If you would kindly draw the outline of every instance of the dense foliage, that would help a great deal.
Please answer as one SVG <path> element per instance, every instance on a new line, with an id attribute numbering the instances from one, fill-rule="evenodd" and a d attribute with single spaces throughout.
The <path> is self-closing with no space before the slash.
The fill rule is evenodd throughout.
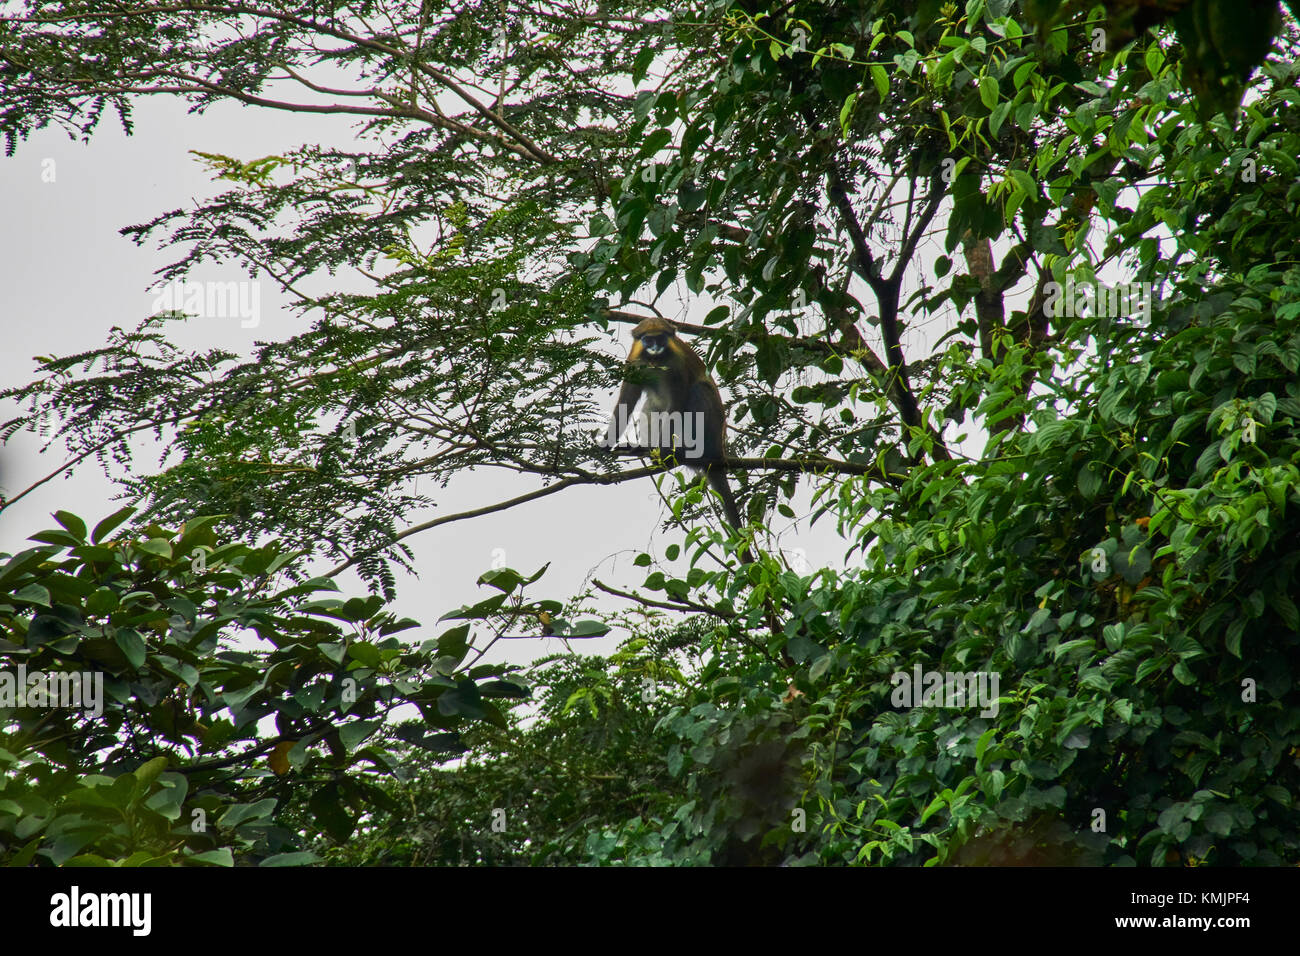
<path id="1" fill-rule="evenodd" d="M 0 860 L 12 864 L 43 862 L 95 865 L 256 862 L 279 866 L 318 859 L 305 845 L 301 819 L 284 822 L 295 797 L 307 803 L 308 830 L 347 840 L 362 813 L 398 807 L 380 784 L 400 768 L 392 748 L 415 746 L 447 757 L 466 750 L 459 733 L 475 721 L 507 726 L 495 701 L 528 697 L 528 687 L 501 665 L 482 664 L 462 624 L 416 646 L 394 636 L 418 625 L 385 612 L 378 596 L 345 600 L 320 595 L 338 589 L 325 578 L 285 583 L 284 572 L 297 557 L 272 543 L 258 548 L 217 542 L 211 518 L 196 518 L 177 531 L 149 525 L 140 537 L 112 533 L 132 515 L 125 508 L 89 530 L 79 517 L 60 511 L 59 526 L 32 536 L 40 544 L 8 558 L 0 568 L 1 651 L 21 681 L 2 690 L 4 729 L 0 741 Z M 407 704 L 420 716 L 390 735 L 385 718 Z M 516 583 L 506 574 L 493 577 L 501 593 L 484 604 L 504 605 Z M 72 698 L 52 699 L 73 674 L 83 675 Z M 31 696 L 36 687 L 50 687 L 50 695 Z"/>

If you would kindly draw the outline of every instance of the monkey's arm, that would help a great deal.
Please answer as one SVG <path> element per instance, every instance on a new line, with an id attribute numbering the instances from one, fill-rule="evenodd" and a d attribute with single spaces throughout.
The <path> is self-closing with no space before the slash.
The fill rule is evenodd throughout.
<path id="1" fill-rule="evenodd" d="M 609 424 L 603 439 L 603 444 L 610 449 L 616 447 L 632 420 L 632 413 L 642 395 L 643 385 L 632 381 L 624 381 L 616 400 Z"/>

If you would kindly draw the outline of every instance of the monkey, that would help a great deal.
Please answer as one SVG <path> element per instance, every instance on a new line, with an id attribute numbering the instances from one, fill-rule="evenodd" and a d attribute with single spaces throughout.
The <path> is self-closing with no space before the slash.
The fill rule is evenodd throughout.
<path id="1" fill-rule="evenodd" d="M 613 448 L 627 427 L 635 405 L 645 395 L 638 426 L 644 443 L 670 450 L 697 472 L 703 472 L 722 502 L 724 515 L 733 529 L 741 528 L 740 516 L 724 467 L 726 418 L 719 391 L 698 354 L 677 336 L 675 326 L 665 318 L 647 318 L 632 330 L 633 341 L 626 363 L 633 368 L 636 379 L 623 381 L 605 437 L 606 446 Z M 692 465 L 690 460 L 702 458 L 719 464 Z M 748 558 L 747 548 L 741 560 Z"/>
<path id="2" fill-rule="evenodd" d="M 722 462 L 726 452 L 726 416 L 719 391 L 698 354 L 677 336 L 675 326 L 665 319 L 654 317 L 643 320 L 632 331 L 633 343 L 626 360 L 634 376 L 622 383 L 603 442 L 612 449 L 626 430 L 634 407 L 645 396 L 638 425 L 643 439 L 648 445 L 668 448 L 697 472 L 703 472 L 722 502 L 725 519 L 734 531 L 741 528 L 740 514 Z M 775 638 L 782 628 L 771 595 L 763 599 L 769 629 Z M 748 545 L 742 545 L 738 556 L 742 566 L 756 562 Z M 781 657 L 786 666 L 794 667 L 789 654 L 782 648 Z M 702 459 L 710 464 L 692 464 L 692 459 Z"/>

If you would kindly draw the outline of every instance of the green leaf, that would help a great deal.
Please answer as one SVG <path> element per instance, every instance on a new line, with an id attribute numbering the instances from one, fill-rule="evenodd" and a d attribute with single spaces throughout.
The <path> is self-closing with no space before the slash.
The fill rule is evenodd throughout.
<path id="1" fill-rule="evenodd" d="M 879 96 L 882 102 L 888 99 L 889 91 L 889 79 L 886 69 L 880 64 L 876 63 L 871 65 L 870 69 L 874 85 Z M 844 126 L 843 113 L 841 119 L 841 125 Z"/>
<path id="2" fill-rule="evenodd" d="M 333 784 L 315 789 L 308 799 L 308 805 L 315 819 L 334 840 L 341 842 L 348 840 L 355 830 L 356 819 L 347 812 L 340 802 L 338 786 Z"/>
<path id="3" fill-rule="evenodd" d="M 1088 500 L 1095 500 L 1102 487 L 1102 480 L 1099 467 L 1090 461 L 1083 465 L 1078 474 L 1078 487 L 1081 494 Z"/>
<path id="4" fill-rule="evenodd" d="M 1228 625 L 1225 635 L 1225 648 L 1234 656 L 1240 659 L 1242 657 L 1241 648 L 1242 640 L 1245 632 L 1246 620 L 1242 618 L 1238 618 Z"/>
<path id="5" fill-rule="evenodd" d="M 55 553 L 57 549 L 46 546 L 27 549 L 18 553 L 8 560 L 0 570 L 0 586 L 4 586 L 21 575 L 30 568 L 40 564 L 46 558 Z M 6 586 L 12 587 L 12 583 Z"/>
<path id="6" fill-rule="evenodd" d="M 64 835 L 55 840 L 49 854 L 51 861 L 57 866 L 62 866 L 85 846 L 98 838 L 99 834 L 92 830 L 79 830 Z"/>
<path id="7" fill-rule="evenodd" d="M 516 589 L 523 581 L 522 577 L 516 572 L 508 568 L 501 568 L 489 570 L 479 577 L 477 584 L 486 584 L 496 588 L 508 594 Z"/>
<path id="8" fill-rule="evenodd" d="M 312 865 L 321 862 L 321 858 L 312 851 L 298 851 L 273 855 L 261 861 L 260 867 L 292 867 Z"/>
<path id="9" fill-rule="evenodd" d="M 383 724 L 383 720 L 363 720 L 345 724 L 339 731 L 340 739 L 346 750 L 351 751 L 355 750 L 359 744 L 375 733 Z"/>
<path id="10" fill-rule="evenodd" d="M 164 538 L 152 538 L 150 539 L 136 542 L 135 547 L 139 550 L 151 554 L 170 559 L 173 555 L 171 542 Z"/>
<path id="11" fill-rule="evenodd" d="M 381 651 L 374 644 L 366 641 L 355 641 L 348 646 L 348 656 L 367 667 L 376 668 L 382 663 Z"/>
<path id="12" fill-rule="evenodd" d="M 993 109 L 989 121 L 989 126 L 990 134 L 995 138 L 999 135 L 1000 131 L 1006 120 L 1014 104 L 1011 100 L 1001 100 Z"/>
<path id="13" fill-rule="evenodd" d="M 86 539 L 86 525 L 81 518 L 70 512 L 60 510 L 54 513 L 53 517 L 79 541 L 83 543 Z"/>
<path id="14" fill-rule="evenodd" d="M 275 809 L 278 801 L 274 798 L 267 798 L 253 803 L 232 805 L 218 818 L 218 826 L 227 829 L 232 829 L 250 821 L 263 819 L 269 817 Z"/>
<path id="15" fill-rule="evenodd" d="M 439 620 L 476 619 L 487 619 L 500 610 L 507 598 L 507 594 L 503 593 L 489 598 L 475 604 L 443 615 Z"/>
<path id="16" fill-rule="evenodd" d="M 991 111 L 999 104 L 999 85 L 996 79 L 986 74 L 979 81 L 979 96 L 984 106 Z"/>
<path id="17" fill-rule="evenodd" d="M 152 784 L 166 768 L 168 763 L 168 757 L 160 756 L 147 761 L 134 771 L 136 786 L 136 793 L 141 794 L 148 791 Z"/>
<path id="18" fill-rule="evenodd" d="M 233 868 L 234 862 L 232 851 L 228 846 L 216 849 L 205 851 L 191 855 L 187 859 L 199 863 L 216 866 L 229 867 Z"/>
<path id="19" fill-rule="evenodd" d="M 51 598 L 49 590 L 40 584 L 32 583 L 23 587 L 13 594 L 14 600 L 46 607 L 51 607 Z"/>
<path id="20" fill-rule="evenodd" d="M 147 649 L 144 641 L 139 632 L 131 628 L 118 628 L 114 637 L 115 642 L 133 668 L 139 670 L 144 664 L 146 657 Z"/>
<path id="21" fill-rule="evenodd" d="M 119 605 L 118 594 L 109 587 L 98 587 L 86 600 L 86 609 L 89 614 L 96 615 L 105 615 L 116 609 Z"/>
<path id="22" fill-rule="evenodd" d="M 1272 596 L 1271 604 L 1287 628 L 1293 633 L 1300 632 L 1300 612 L 1292 598 L 1285 594 L 1279 593 Z"/>
<path id="23" fill-rule="evenodd" d="M 1023 628 L 1023 632 L 1028 633 L 1034 633 L 1041 629 L 1042 625 L 1051 617 L 1051 610 L 1048 608 L 1039 608 L 1034 611 L 1029 620 Z"/>
<path id="24" fill-rule="evenodd" d="M 854 106 L 858 97 L 858 91 L 854 91 L 848 95 L 844 101 L 839 114 L 839 120 L 842 134 L 847 140 L 848 134 L 849 121 L 853 111 Z"/>
<path id="25" fill-rule="evenodd" d="M 76 547 L 84 542 L 65 530 L 61 529 L 49 529 L 29 536 L 28 540 L 38 541 L 63 547 Z"/>
<path id="26" fill-rule="evenodd" d="M 437 639 L 437 650 L 439 655 L 453 658 L 459 662 L 465 655 L 468 648 L 468 642 L 471 626 L 467 623 L 448 630 Z"/>
<path id="27" fill-rule="evenodd" d="M 517 682 L 509 680 L 499 680 L 482 683 L 479 687 L 480 694 L 486 698 L 527 699 L 531 697 L 531 689 Z"/>
<path id="28" fill-rule="evenodd" d="M 651 45 L 641 51 L 634 60 L 631 72 L 631 81 L 634 86 L 639 84 L 645 77 L 651 64 L 658 50 L 655 46 Z"/>

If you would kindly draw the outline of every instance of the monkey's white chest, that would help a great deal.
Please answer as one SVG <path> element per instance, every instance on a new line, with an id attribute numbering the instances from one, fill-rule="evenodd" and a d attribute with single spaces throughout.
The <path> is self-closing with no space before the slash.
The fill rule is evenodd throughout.
<path id="1" fill-rule="evenodd" d="M 668 388 L 647 388 L 644 394 L 640 413 L 637 419 L 638 441 L 641 445 L 655 448 L 684 450 L 687 457 L 699 457 L 703 452 L 706 424 L 703 414 L 686 412 L 674 406 Z"/>

